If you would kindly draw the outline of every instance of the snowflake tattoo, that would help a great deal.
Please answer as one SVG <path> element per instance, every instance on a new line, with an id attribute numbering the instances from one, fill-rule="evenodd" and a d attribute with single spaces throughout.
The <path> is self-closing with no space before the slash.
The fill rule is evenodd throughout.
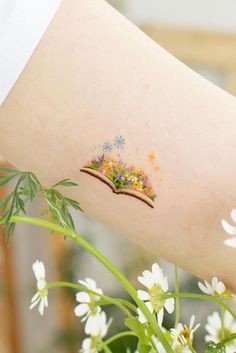
<path id="1" fill-rule="evenodd" d="M 108 142 L 105 142 L 102 147 L 102 150 L 105 152 L 111 152 L 112 150 L 112 144 Z"/>
<path id="2" fill-rule="evenodd" d="M 125 138 L 124 140 L 123 136 L 119 135 L 121 136 L 116 136 L 115 138 L 114 145 L 118 148 L 124 149 L 123 148 L 125 144 Z"/>

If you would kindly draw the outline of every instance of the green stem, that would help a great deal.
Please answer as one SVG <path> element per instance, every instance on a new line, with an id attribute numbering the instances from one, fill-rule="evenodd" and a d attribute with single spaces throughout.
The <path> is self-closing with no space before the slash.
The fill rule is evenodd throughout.
<path id="1" fill-rule="evenodd" d="M 236 333 L 232 334 L 231 335 L 226 337 L 221 341 L 217 344 L 216 343 L 216 347 L 220 347 L 224 345 L 228 342 L 233 340 L 236 339 Z"/>
<path id="2" fill-rule="evenodd" d="M 137 297 L 137 293 L 136 290 L 126 278 L 108 259 L 77 233 L 71 229 L 66 229 L 58 225 L 48 221 L 32 217 L 20 216 L 12 216 L 8 222 L 19 222 L 36 225 L 40 227 L 48 229 L 52 231 L 60 233 L 79 244 L 83 248 L 100 261 L 118 280 L 130 295 L 145 316 L 154 332 L 165 349 L 167 353 L 173 353 L 172 349 L 159 326 L 154 315 L 150 312 L 145 303 Z"/>
<path id="3" fill-rule="evenodd" d="M 176 328 L 179 322 L 179 305 L 180 299 L 179 301 L 179 296 L 178 296 L 177 296 L 175 300 L 175 328 Z M 178 268 L 175 264 L 175 292 L 177 295 L 179 294 L 179 279 L 178 272 Z"/>
<path id="4" fill-rule="evenodd" d="M 112 353 L 112 352 L 106 344 L 105 342 L 101 341 L 100 343 L 102 347 L 104 352 L 107 353 Z"/>
<path id="5" fill-rule="evenodd" d="M 196 353 L 196 352 L 192 345 L 190 345 L 188 346 L 192 353 Z"/>
<path id="6" fill-rule="evenodd" d="M 134 332 L 130 331 L 123 331 L 125 332 L 121 332 L 106 340 L 105 343 L 107 345 L 111 344 L 113 342 L 118 339 L 128 336 L 135 336 L 137 338 L 136 334 Z"/>
<path id="7" fill-rule="evenodd" d="M 128 317 L 132 318 L 132 316 L 129 311 L 119 300 L 112 298 L 109 297 L 91 290 L 86 287 L 82 285 L 72 283 L 68 282 L 64 282 L 60 281 L 61 282 L 57 282 L 47 283 L 47 286 L 46 286 L 48 289 L 53 288 L 62 287 L 66 287 L 76 289 L 81 291 L 85 291 L 92 294 L 102 298 L 103 300 L 104 298 L 104 302 L 109 302 L 107 303 L 113 304 L 120 308 Z"/>
<path id="8" fill-rule="evenodd" d="M 224 318 L 225 310 L 223 306 L 221 306 L 220 310 L 221 326 L 221 337 L 223 340 L 225 336 L 224 327 Z"/>
<path id="9" fill-rule="evenodd" d="M 235 321 L 236 319 L 236 313 L 234 313 L 234 311 L 224 302 L 216 297 L 212 296 L 205 295 L 203 294 L 191 293 L 185 292 L 187 293 L 181 292 L 177 293 L 179 294 L 167 294 L 163 295 L 163 298 L 169 298 L 174 297 L 191 298 L 197 299 L 210 301 L 215 303 L 221 306 L 229 312 L 234 319 Z"/>
<path id="10" fill-rule="evenodd" d="M 122 300 L 118 298 L 110 298 L 109 302 L 108 300 L 98 300 L 97 303 L 99 306 L 104 306 L 108 305 L 113 304 L 118 306 L 117 303 L 120 303 L 120 305 L 123 305 L 125 309 L 129 308 L 130 307 L 126 304 L 128 303 L 124 303 L 123 300 Z M 136 311 L 134 311 L 135 313 L 136 315 Z M 129 316 L 132 317 L 132 315 Z M 116 300 L 116 305 L 115 303 Z"/>
<path id="11" fill-rule="evenodd" d="M 108 297 L 112 300 L 114 300 L 118 302 L 123 305 L 123 306 L 128 308 L 134 312 L 136 315 L 137 313 L 137 308 L 131 303 L 123 299 L 117 298 L 112 298 Z M 101 302 L 99 301 L 100 304 L 98 305 L 106 305 L 106 303 L 101 301 Z M 112 302 L 111 303 L 112 305 Z"/>

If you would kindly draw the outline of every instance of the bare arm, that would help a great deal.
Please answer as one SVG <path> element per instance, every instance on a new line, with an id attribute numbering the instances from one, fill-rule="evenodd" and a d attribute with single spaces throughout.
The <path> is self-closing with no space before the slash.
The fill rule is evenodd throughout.
<path id="1" fill-rule="evenodd" d="M 68 177 L 80 183 L 78 190 L 70 191 L 69 195 L 78 200 L 87 214 L 164 258 L 201 277 L 208 278 L 217 275 L 236 291 L 236 269 L 235 252 L 222 244 L 225 235 L 220 224 L 221 218 L 226 218 L 235 202 L 236 186 L 235 178 L 236 122 L 236 99 L 196 74 L 156 44 L 103 0 L 68 1 L 64 0 L 56 16 L 23 73 L 0 110 L 0 154 L 17 168 L 35 172 L 46 187 L 61 178 Z M 150 203 L 153 207 L 144 202 L 146 195 L 140 195 L 141 199 L 124 194 L 113 193 L 110 187 L 96 177 L 81 171 L 96 155 L 101 156 L 106 142 L 112 145 L 110 154 L 116 161 L 120 158 L 129 166 L 133 165 L 135 169 L 140 168 L 151 184 L 151 191 L 157 195 Z M 117 146 L 115 140 L 118 135 L 124 137 L 124 144 Z"/>

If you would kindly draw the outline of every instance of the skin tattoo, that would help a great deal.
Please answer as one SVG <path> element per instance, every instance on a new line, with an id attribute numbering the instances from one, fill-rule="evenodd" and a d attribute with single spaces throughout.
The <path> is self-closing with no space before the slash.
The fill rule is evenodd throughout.
<path id="1" fill-rule="evenodd" d="M 152 208 L 154 208 L 154 200 L 156 199 L 156 195 L 153 190 L 152 184 L 147 175 L 142 168 L 137 168 L 133 165 L 127 165 L 122 158 L 121 154 L 125 146 L 125 137 L 121 136 L 116 136 L 113 142 L 106 141 L 102 144 L 95 147 L 96 151 L 96 156 L 82 167 L 80 171 L 88 174 L 98 179 L 110 187 L 113 192 L 117 194 L 129 195 L 145 203 Z M 150 153 L 148 159 L 157 172 L 159 168 L 155 161 L 155 153 Z"/>

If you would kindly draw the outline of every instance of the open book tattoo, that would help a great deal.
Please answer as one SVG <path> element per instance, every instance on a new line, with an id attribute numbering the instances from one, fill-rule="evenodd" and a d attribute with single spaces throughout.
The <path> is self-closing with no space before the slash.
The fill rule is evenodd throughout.
<path id="1" fill-rule="evenodd" d="M 122 136 L 118 136 L 114 141 L 114 143 L 106 142 L 102 145 L 102 152 L 95 157 L 89 162 L 84 165 L 84 167 L 80 169 L 80 171 L 88 174 L 98 179 L 108 185 L 114 193 L 128 195 L 136 198 L 142 201 L 152 208 L 154 207 L 154 201 L 156 197 L 150 180 L 142 168 L 137 168 L 133 165 L 129 166 L 121 158 L 119 152 L 117 158 L 114 154 L 114 149 L 123 149 L 125 142 L 124 138 Z"/>

